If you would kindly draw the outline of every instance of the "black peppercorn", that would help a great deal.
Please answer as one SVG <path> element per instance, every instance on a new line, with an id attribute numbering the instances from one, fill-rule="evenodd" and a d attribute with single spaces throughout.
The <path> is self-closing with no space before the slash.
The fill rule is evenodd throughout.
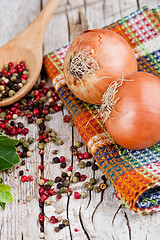
<path id="1" fill-rule="evenodd" d="M 21 177 L 24 173 L 24 171 L 22 170 L 21 171 L 20 169 L 19 174 Z"/>
<path id="2" fill-rule="evenodd" d="M 64 224 L 59 224 L 59 229 L 63 229 L 65 226 Z"/>
<path id="3" fill-rule="evenodd" d="M 102 175 L 101 178 L 104 182 L 105 183 L 106 183 L 106 179 L 105 175 Z"/>
<path id="4" fill-rule="evenodd" d="M 40 130 L 44 130 L 45 132 L 46 128 L 46 125 L 45 127 L 44 123 L 40 123 L 39 126 Z"/>
<path id="5" fill-rule="evenodd" d="M 24 124 L 20 122 L 17 123 L 18 127 L 23 128 L 24 128 Z"/>
<path id="6" fill-rule="evenodd" d="M 40 229 L 41 232 L 44 232 L 44 226 L 41 226 Z"/>
<path id="7" fill-rule="evenodd" d="M 58 175 L 55 179 L 55 183 L 61 182 L 61 179 Z"/>
<path id="8" fill-rule="evenodd" d="M 59 157 L 54 157 L 52 161 L 54 163 L 60 163 L 60 161 Z"/>
<path id="9" fill-rule="evenodd" d="M 58 183 L 57 186 L 58 190 L 59 189 L 64 186 L 63 185 L 62 183 Z"/>
<path id="10" fill-rule="evenodd" d="M 43 185 L 45 186 L 43 187 L 45 191 L 47 191 L 52 187 L 50 185 L 46 184 L 47 185 Z"/>
<path id="11" fill-rule="evenodd" d="M 21 165 L 25 165 L 25 160 L 22 160 Z"/>
<path id="12" fill-rule="evenodd" d="M 91 165 L 91 161 L 87 161 L 86 163 L 86 167 L 90 167 Z"/>
<path id="13" fill-rule="evenodd" d="M 65 168 L 66 166 L 66 162 L 62 162 L 60 165 L 61 168 Z"/>
<path id="14" fill-rule="evenodd" d="M 67 173 L 65 172 L 64 171 L 61 175 L 61 177 L 65 179 L 67 177 L 68 177 Z"/>
<path id="15" fill-rule="evenodd" d="M 98 165 L 97 164 L 93 164 L 92 166 L 92 170 L 98 170 Z"/>
<path id="16" fill-rule="evenodd" d="M 76 176 L 76 177 L 80 178 L 81 175 L 80 172 L 75 172 L 74 176 Z"/>

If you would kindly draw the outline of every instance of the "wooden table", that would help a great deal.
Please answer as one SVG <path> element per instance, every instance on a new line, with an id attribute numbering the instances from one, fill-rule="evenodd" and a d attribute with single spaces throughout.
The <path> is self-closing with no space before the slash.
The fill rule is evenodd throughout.
<path id="1" fill-rule="evenodd" d="M 70 198 L 65 195 L 59 200 L 56 200 L 56 196 L 52 196 L 52 204 L 49 206 L 44 205 L 43 209 L 39 208 L 39 187 L 38 182 L 42 174 L 38 168 L 41 163 L 41 159 L 37 145 L 37 141 L 32 145 L 35 149 L 31 158 L 26 159 L 26 163 L 23 167 L 19 164 L 19 168 L 14 167 L 13 173 L 2 172 L 2 176 L 4 183 L 11 186 L 14 200 L 12 204 L 7 204 L 4 212 L 0 209 L 0 240 L 36 240 L 40 238 L 40 226 L 38 220 L 38 216 L 40 212 L 44 211 L 46 217 L 44 226 L 45 240 L 67 240 L 71 239 L 76 240 L 132 240 L 155 240 L 159 239 L 160 233 L 160 213 L 155 213 L 152 215 L 140 216 L 123 207 L 122 203 L 115 196 L 114 188 L 110 186 L 102 193 L 88 192 L 86 199 L 75 200 L 72 194 Z M 49 23 L 44 40 L 44 54 L 45 54 L 73 40 L 77 32 L 88 29 L 102 27 L 125 16 L 146 4 L 151 8 L 156 7 L 160 4 L 160 0 L 63 0 Z M 49 178 L 54 180 L 56 176 L 60 175 L 62 170 L 58 165 L 52 163 L 53 156 L 52 149 L 58 149 L 58 156 L 65 156 L 67 160 L 67 166 L 73 165 L 73 172 L 80 171 L 89 179 L 94 176 L 100 184 L 102 173 L 100 170 L 94 172 L 91 168 L 87 168 L 80 170 L 77 166 L 77 158 L 71 155 L 70 146 L 81 139 L 75 128 L 63 122 L 63 116 L 68 113 L 64 110 L 53 115 L 52 120 L 47 123 L 47 127 L 52 127 L 64 141 L 64 145 L 59 147 L 55 146 L 53 142 L 49 143 L 45 149 L 44 160 L 45 169 L 42 177 Z M 1 28 L 0 33 L 0 46 L 4 45 L 8 41 L 15 36 L 32 22 L 36 18 L 46 2 L 43 0 L 0 0 L 0 7 Z M 69 220 L 69 226 L 56 233 L 54 229 L 57 224 L 51 224 L 48 219 L 53 215 L 62 217 Z M 30 174 L 34 177 L 34 181 L 25 183 L 21 182 L 18 174 L 21 169 L 28 175 Z M 38 131 L 36 125 L 29 125 L 29 136 L 33 136 L 36 140 L 38 137 Z M 79 183 L 70 185 L 79 192 L 83 189 L 83 183 Z M 80 151 L 84 153 L 87 149 L 84 144 Z M 31 197 L 31 201 L 27 202 L 27 197 Z M 59 208 L 63 213 L 57 214 Z M 24 119 L 17 119 L 22 121 L 27 124 Z M 43 78 L 43 72 L 40 77 Z M 49 81 L 47 86 L 51 85 Z"/>

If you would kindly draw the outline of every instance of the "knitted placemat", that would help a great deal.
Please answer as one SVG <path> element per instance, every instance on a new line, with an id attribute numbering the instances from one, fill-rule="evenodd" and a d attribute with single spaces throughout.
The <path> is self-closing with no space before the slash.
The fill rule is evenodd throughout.
<path id="1" fill-rule="evenodd" d="M 143 214 L 151 213 L 160 210 L 160 142 L 149 148 L 141 150 L 129 150 L 121 147 L 113 142 L 108 136 L 108 134 L 99 115 L 97 116 L 98 111 L 97 106 L 83 102 L 73 95 L 68 88 L 63 77 L 63 62 L 68 46 L 68 45 L 58 49 L 47 54 L 44 58 L 44 65 L 47 73 L 60 97 L 73 120 L 75 125 L 81 136 L 92 153 L 102 171 L 111 182 L 116 190 L 118 195 L 127 206 L 134 211 Z M 110 25 L 105 27 L 106 28 L 116 32 L 123 36 L 134 50 L 137 58 L 138 66 L 138 70 L 152 73 L 159 77 L 160 69 L 160 12 L 159 7 L 150 11 L 146 5 L 143 8 L 138 10 Z"/>

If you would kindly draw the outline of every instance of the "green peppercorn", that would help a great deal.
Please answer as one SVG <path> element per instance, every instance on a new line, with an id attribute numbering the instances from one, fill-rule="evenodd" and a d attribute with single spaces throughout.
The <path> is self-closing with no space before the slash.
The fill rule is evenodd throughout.
<path id="1" fill-rule="evenodd" d="M 12 76 L 17 77 L 18 75 L 18 73 L 13 73 Z"/>
<path id="2" fill-rule="evenodd" d="M 6 116 L 6 112 L 2 111 L 0 114 L 0 118 L 2 118 Z"/>
<path id="3" fill-rule="evenodd" d="M 4 64 L 3 66 L 3 70 L 9 71 L 8 70 L 8 64 Z"/>
<path id="4" fill-rule="evenodd" d="M 82 143 L 80 141 L 76 141 L 75 144 L 76 147 L 78 148 L 82 146 Z"/>
<path id="5" fill-rule="evenodd" d="M 59 190 L 60 193 L 65 193 L 66 191 L 66 187 L 61 187 Z"/>
<path id="6" fill-rule="evenodd" d="M 24 79 L 21 81 L 23 85 L 24 85 L 28 82 Z"/>
<path id="7" fill-rule="evenodd" d="M 56 142 L 54 142 L 58 145 L 63 145 L 65 143 L 61 140 L 63 139 L 57 138 L 56 137 Z"/>
<path id="8" fill-rule="evenodd" d="M 80 192 L 80 194 L 83 199 L 86 198 L 87 194 L 85 191 L 81 191 L 83 192 Z"/>
<path id="9" fill-rule="evenodd" d="M 5 128 L 7 128 L 11 126 L 9 123 L 5 123 Z"/>
<path id="10" fill-rule="evenodd" d="M 13 82 L 14 82 L 18 79 L 14 76 L 13 76 L 9 79 Z"/>
<path id="11" fill-rule="evenodd" d="M 23 71 L 23 74 L 29 75 L 29 72 L 27 71 Z"/>
<path id="12" fill-rule="evenodd" d="M 23 138 L 22 136 L 19 140 L 20 143 L 22 144 L 25 140 L 24 136 Z"/>
<path id="13" fill-rule="evenodd" d="M 30 110 L 26 110 L 25 113 L 25 115 L 30 114 L 32 112 Z"/>
<path id="14" fill-rule="evenodd" d="M 82 169 L 85 168 L 86 165 L 84 161 L 80 161 L 80 163 L 79 161 L 77 165 Z"/>
<path id="15" fill-rule="evenodd" d="M 46 117 L 45 115 L 45 119 L 46 121 L 50 121 L 51 120 L 51 116 L 47 115 Z"/>
<path id="16" fill-rule="evenodd" d="M 99 186 L 95 186 L 94 191 L 97 193 L 101 192 L 101 188 Z"/>
<path id="17" fill-rule="evenodd" d="M 34 143 L 34 138 L 33 137 L 29 137 L 28 140 L 29 144 L 30 144 Z"/>
<path id="18" fill-rule="evenodd" d="M 72 181 L 74 183 L 78 183 L 79 182 L 79 178 L 77 176 L 73 176 Z"/>
<path id="19" fill-rule="evenodd" d="M 86 188 L 87 188 L 87 186 L 89 183 L 90 182 L 86 182 L 82 185 Z"/>
<path id="20" fill-rule="evenodd" d="M 95 178 L 91 178 L 90 180 L 90 184 L 93 185 L 94 185 L 98 182 L 97 181 Z"/>
<path id="21" fill-rule="evenodd" d="M 25 107 L 27 104 L 27 100 L 23 98 L 21 101 L 21 102 Z"/>
<path id="22" fill-rule="evenodd" d="M 51 140 L 54 142 L 56 142 L 57 137 L 56 139 L 56 137 L 51 137 Z"/>
<path id="23" fill-rule="evenodd" d="M 9 90 L 9 97 L 11 97 L 15 95 L 15 91 L 13 90 Z"/>
<path id="24" fill-rule="evenodd" d="M 9 173 L 9 174 L 13 172 L 13 168 L 9 168 L 8 170 L 7 168 L 7 173 Z"/>
<path id="25" fill-rule="evenodd" d="M 52 93 L 52 91 L 48 91 L 47 93 L 47 97 L 51 97 Z"/>
<path id="26" fill-rule="evenodd" d="M 54 181 L 52 180 L 50 180 L 46 183 L 50 186 L 52 186 L 54 183 Z"/>
<path id="27" fill-rule="evenodd" d="M 22 143 L 23 147 L 28 148 L 29 146 L 29 142 L 25 141 Z"/>
<path id="28" fill-rule="evenodd" d="M 63 219 L 62 224 L 65 224 L 63 225 L 68 226 L 69 224 L 69 220 L 65 219 Z"/>
<path id="29" fill-rule="evenodd" d="M 70 180 L 64 180 L 63 185 L 64 183 L 64 187 L 69 187 L 70 183 Z"/>
<path id="30" fill-rule="evenodd" d="M 51 133 L 52 132 L 52 128 L 48 128 L 47 131 L 47 133 Z"/>
<path id="31" fill-rule="evenodd" d="M 54 131 L 52 131 L 50 135 L 52 137 L 56 137 L 57 135 L 58 134 Z"/>
<path id="32" fill-rule="evenodd" d="M 52 153 L 56 155 L 57 153 L 58 155 L 58 150 L 53 150 Z"/>
<path id="33" fill-rule="evenodd" d="M 54 114 L 56 112 L 55 109 L 51 108 L 49 108 L 49 112 L 50 114 Z"/>
<path id="34" fill-rule="evenodd" d="M 38 143 L 38 147 L 39 149 L 43 149 L 45 146 L 45 144 L 43 143 Z"/>
<path id="35" fill-rule="evenodd" d="M 94 188 L 94 186 L 89 183 L 86 187 L 89 191 L 92 191 Z"/>
<path id="36" fill-rule="evenodd" d="M 42 122 L 43 124 L 43 120 L 41 119 L 37 119 L 36 122 L 37 125 L 41 124 Z"/>

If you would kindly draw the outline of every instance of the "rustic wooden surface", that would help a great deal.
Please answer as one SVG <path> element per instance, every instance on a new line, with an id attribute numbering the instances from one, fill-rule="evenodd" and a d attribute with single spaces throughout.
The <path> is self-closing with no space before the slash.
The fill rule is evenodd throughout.
<path id="1" fill-rule="evenodd" d="M 49 206 L 44 206 L 44 212 L 46 216 L 44 230 L 46 240 L 86 240 L 155 240 L 159 239 L 160 233 L 160 213 L 144 216 L 140 216 L 123 207 L 121 202 L 115 196 L 114 188 L 110 185 L 107 190 L 102 193 L 98 194 L 94 192 L 89 193 L 85 199 L 75 200 L 72 195 L 70 198 L 64 196 L 58 201 L 54 195 L 52 198 L 52 204 Z M 63 0 L 49 23 L 45 36 L 44 43 L 44 54 L 64 45 L 75 38 L 76 33 L 89 28 L 99 28 L 112 22 L 134 11 L 145 4 L 152 8 L 160 5 L 160 0 Z M 5 184 L 9 184 L 12 188 L 12 193 L 14 198 L 14 202 L 6 207 L 5 211 L 0 210 L 0 240 L 39 240 L 40 226 L 38 222 L 38 216 L 41 211 L 38 201 L 39 199 L 39 187 L 37 182 L 40 178 L 41 174 L 38 169 L 41 159 L 37 147 L 37 141 L 33 145 L 35 149 L 31 158 L 26 159 L 26 165 L 20 167 L 9 174 L 3 171 L 2 175 Z M 0 0 L 0 16 L 1 20 L 0 47 L 6 43 L 20 32 L 37 17 L 47 0 L 7 0 Z M 63 122 L 63 116 L 67 113 L 65 108 L 63 112 L 56 113 L 48 123 L 48 127 L 52 127 L 64 141 L 64 144 L 58 148 L 53 143 L 49 143 L 45 149 L 44 162 L 45 168 L 44 173 L 44 177 L 53 179 L 62 172 L 59 166 L 52 164 L 52 149 L 59 149 L 59 156 L 64 155 L 67 159 L 67 166 L 73 165 L 73 172 L 79 171 L 77 164 L 76 157 L 72 157 L 70 150 L 70 146 L 76 141 L 81 139 L 75 128 Z M 58 207 L 63 210 L 61 216 L 69 219 L 69 227 L 66 227 L 57 233 L 53 230 L 55 226 L 48 221 L 48 218 L 53 215 L 58 216 L 56 212 Z M 19 169 L 23 169 L 27 175 L 31 174 L 34 178 L 34 182 L 21 183 L 18 175 Z M 89 167 L 80 171 L 87 175 L 88 180 L 94 175 L 100 183 L 102 174 L 100 170 L 94 172 Z M 37 127 L 33 125 L 30 128 L 29 136 L 33 136 L 36 140 L 38 138 Z M 77 188 L 79 192 L 83 187 L 81 183 L 70 186 Z M 31 196 L 31 202 L 26 202 L 27 196 Z M 87 147 L 83 146 L 81 152 L 85 151 Z M 51 85 L 49 81 L 47 85 Z M 24 121 L 22 118 L 18 120 Z"/>

